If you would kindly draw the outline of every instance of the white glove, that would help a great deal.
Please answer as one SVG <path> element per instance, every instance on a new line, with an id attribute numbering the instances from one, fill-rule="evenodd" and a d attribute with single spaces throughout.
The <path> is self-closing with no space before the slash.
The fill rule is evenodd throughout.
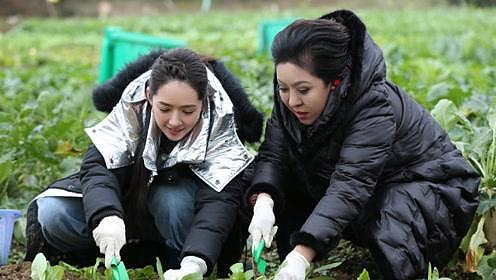
<path id="1" fill-rule="evenodd" d="M 124 221 L 120 218 L 116 216 L 109 216 L 102 219 L 97 227 L 93 231 L 93 237 L 96 243 L 99 248 L 101 253 L 105 254 L 105 268 L 110 268 L 111 266 L 112 258 L 114 255 L 119 263 L 121 259 L 120 256 L 120 250 L 126 242 L 125 227 Z"/>
<path id="2" fill-rule="evenodd" d="M 274 280 L 301 280 L 305 279 L 307 269 L 310 267 L 310 264 L 303 255 L 294 250 L 293 249 L 286 257 L 279 270 L 276 274 Z"/>
<path id="3" fill-rule="evenodd" d="M 195 273 L 199 273 L 203 276 L 207 271 L 207 267 L 206 262 L 202 259 L 198 257 L 192 256 L 185 256 L 181 262 L 180 269 L 175 269 L 177 270 L 171 269 L 167 270 L 164 274 L 164 280 L 179 280 L 188 275 Z"/>
<path id="4" fill-rule="evenodd" d="M 259 195 L 257 199 L 253 209 L 254 213 L 250 224 L 248 230 L 252 237 L 252 253 L 258 246 L 262 237 L 267 248 L 271 247 L 272 240 L 276 233 L 278 228 L 277 226 L 274 226 L 275 220 L 275 216 L 273 212 L 273 208 L 274 204 L 273 200 L 267 195 Z"/>

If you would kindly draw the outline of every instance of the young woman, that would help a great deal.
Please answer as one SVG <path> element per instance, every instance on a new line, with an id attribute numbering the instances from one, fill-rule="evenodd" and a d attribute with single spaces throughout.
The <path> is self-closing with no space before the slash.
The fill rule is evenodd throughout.
<path id="1" fill-rule="evenodd" d="M 238 218 L 238 210 L 245 183 L 242 177 L 253 157 L 246 149 L 237 134 L 232 101 L 212 69 L 216 69 L 228 88 L 238 90 L 229 95 L 235 97 L 239 114 L 249 117 L 253 131 L 243 137 L 254 140 L 260 136 L 262 117 L 250 104 L 236 79 L 219 63 L 203 60 L 189 49 L 175 49 L 167 52 L 150 54 L 158 55 L 150 69 L 132 81 L 122 92 L 122 81 L 133 77 L 149 61 L 150 55 L 129 66 L 114 79 L 94 92 L 94 100 L 99 110 L 113 109 L 105 119 L 93 127 L 87 128 L 86 132 L 93 143 L 84 157 L 79 174 L 55 183 L 35 200 L 37 210 L 29 213 L 28 238 L 38 224 L 50 250 L 55 249 L 64 254 L 77 255 L 82 252 L 98 248 L 105 256 L 105 266 L 109 267 L 113 258 L 120 260 L 121 250 L 125 244 L 142 240 L 154 242 L 165 255 L 166 267 L 171 268 L 164 275 L 166 279 L 179 279 L 191 273 L 209 274 L 219 258 L 221 250 Z M 36 250 L 36 241 L 28 239 L 28 251 L 31 257 L 36 251 L 52 252 L 42 249 Z M 143 254 L 135 251 L 133 259 L 145 258 Z M 89 262 L 95 262 L 95 255 L 90 254 Z"/>
<path id="2" fill-rule="evenodd" d="M 285 263 L 276 275 L 276 279 L 304 279 L 310 262 L 320 260 L 337 245 L 342 237 L 369 248 L 384 279 L 413 279 L 426 277 L 428 262 L 439 268 L 443 267 L 455 251 L 469 227 L 478 204 L 479 176 L 465 160 L 433 118 L 398 87 L 386 79 L 386 69 L 382 52 L 367 33 L 364 25 L 352 11 L 338 10 L 315 20 L 297 20 L 276 35 L 272 47 L 272 54 L 275 65 L 274 90 L 274 107 L 267 125 L 265 139 L 260 148 L 254 178 L 245 198 L 255 207 L 249 230 L 256 246 L 262 238 L 269 247 L 275 234 L 279 256 Z"/>

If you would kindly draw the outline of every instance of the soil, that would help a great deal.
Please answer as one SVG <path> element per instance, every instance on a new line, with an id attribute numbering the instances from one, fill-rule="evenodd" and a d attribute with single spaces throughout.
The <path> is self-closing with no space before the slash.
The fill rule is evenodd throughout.
<path id="1" fill-rule="evenodd" d="M 9 279 L 24 280 L 28 280 L 32 278 L 30 277 L 31 271 L 31 263 L 29 262 L 23 262 L 25 263 L 16 264 L 8 264 L 4 266 L 0 267 L 0 279 Z"/>
<path id="2" fill-rule="evenodd" d="M 30 273 L 31 275 L 31 262 L 24 262 L 20 263 L 10 264 L 0 267 L 0 280 L 31 280 Z M 63 278 L 65 280 L 85 280 L 68 272 L 65 272 Z"/>

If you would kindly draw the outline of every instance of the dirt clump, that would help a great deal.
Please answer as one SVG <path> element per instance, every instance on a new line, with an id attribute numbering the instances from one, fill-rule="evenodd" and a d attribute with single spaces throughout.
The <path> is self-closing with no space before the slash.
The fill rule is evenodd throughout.
<path id="1" fill-rule="evenodd" d="M 32 278 L 30 277 L 31 271 L 31 262 L 24 262 L 20 263 L 8 264 L 0 267 L 0 279 L 5 280 L 3 279 L 22 280 L 29 280 Z"/>
<path id="2" fill-rule="evenodd" d="M 31 280 L 31 262 L 25 262 L 9 264 L 0 267 L 0 280 Z M 65 270 L 63 278 L 65 280 L 81 280 L 85 279 L 66 271 Z"/>

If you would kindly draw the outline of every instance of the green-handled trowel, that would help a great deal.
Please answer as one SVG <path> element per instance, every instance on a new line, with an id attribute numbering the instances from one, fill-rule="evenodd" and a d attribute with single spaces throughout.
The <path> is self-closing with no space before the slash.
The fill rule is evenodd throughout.
<path id="1" fill-rule="evenodd" d="M 112 280 L 129 280 L 129 277 L 126 269 L 123 262 L 118 262 L 115 256 L 112 259 L 111 265 L 112 269 Z"/>
<path id="2" fill-rule="evenodd" d="M 265 271 L 267 264 L 265 260 L 261 257 L 265 246 L 263 238 L 259 243 L 256 249 L 252 253 L 254 259 L 255 265 L 256 263 L 257 270 L 261 275 L 265 275 Z"/>

